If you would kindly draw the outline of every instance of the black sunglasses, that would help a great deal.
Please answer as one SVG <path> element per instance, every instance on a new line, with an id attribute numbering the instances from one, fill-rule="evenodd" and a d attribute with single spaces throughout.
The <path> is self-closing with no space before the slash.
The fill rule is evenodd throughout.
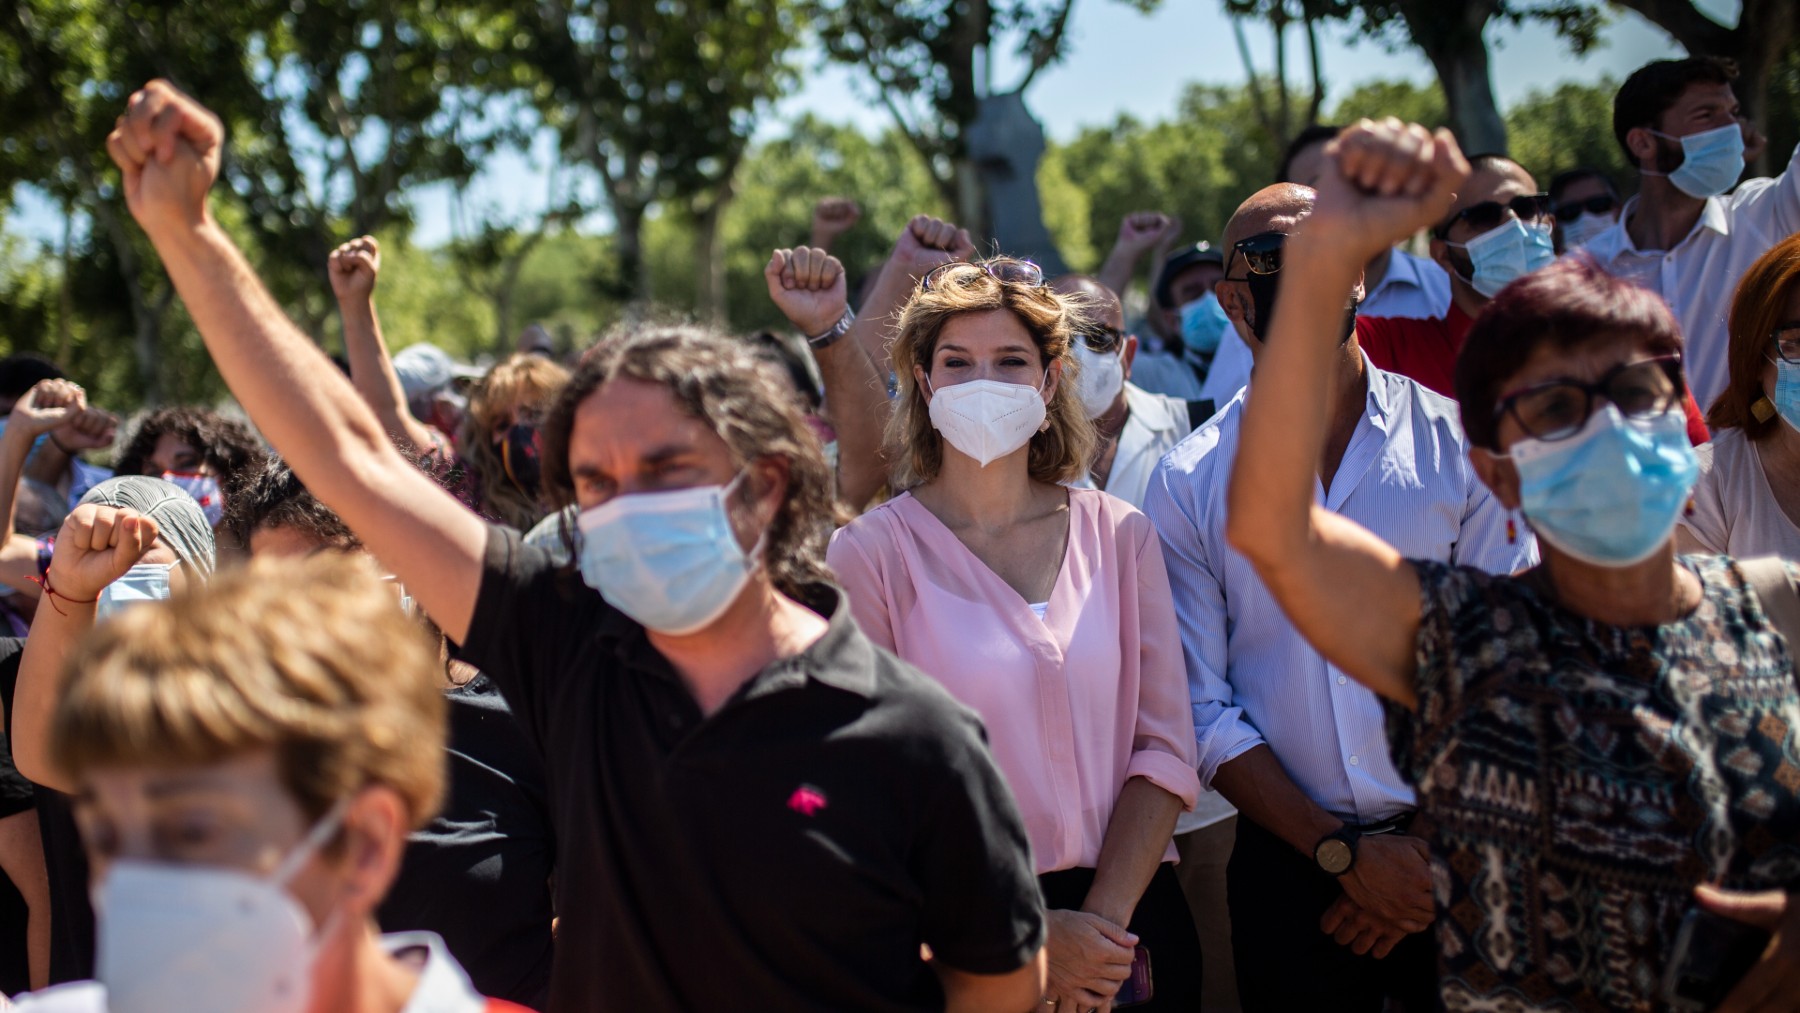
<path id="1" fill-rule="evenodd" d="M 1586 425 L 1599 399 L 1614 404 L 1626 418 L 1639 419 L 1657 417 L 1680 404 L 1685 390 L 1679 355 L 1670 354 L 1618 364 L 1593 384 L 1570 379 L 1556 380 L 1527 387 L 1507 394 L 1500 399 L 1494 415 L 1496 423 L 1509 413 L 1528 436 L 1550 443 L 1576 435 Z"/>
<path id="2" fill-rule="evenodd" d="M 1467 222 L 1477 233 L 1485 233 L 1501 225 L 1509 214 L 1516 217 L 1522 222 L 1533 223 L 1540 221 L 1551 209 L 1548 194 L 1538 193 L 1518 196 L 1504 203 L 1496 201 L 1485 201 L 1470 206 L 1451 215 L 1436 231 L 1439 238 L 1445 238 L 1453 226 L 1460 221 Z"/>
<path id="3" fill-rule="evenodd" d="M 982 272 L 1004 283 L 1012 283 L 1031 288 L 1043 287 L 1044 279 L 1042 268 L 1030 261 L 1006 257 L 1001 257 L 983 261 L 955 261 L 941 265 L 925 275 L 921 283 L 921 291 L 930 291 L 968 270 L 968 278 L 976 277 Z"/>
<path id="4" fill-rule="evenodd" d="M 1282 263 L 1282 251 L 1287 235 L 1276 232 L 1267 232 L 1248 237 L 1234 244 L 1231 255 L 1227 258 L 1224 273 L 1225 280 L 1243 281 L 1245 278 L 1231 278 L 1230 273 L 1233 260 L 1240 255 L 1245 260 L 1247 269 L 1251 275 L 1273 275 L 1280 271 Z"/>
<path id="5" fill-rule="evenodd" d="M 1107 325 L 1094 324 L 1085 326 L 1077 336 L 1090 351 L 1099 354 L 1110 354 L 1120 346 L 1124 338 L 1124 332 Z"/>
<path id="6" fill-rule="evenodd" d="M 1583 213 L 1600 215 L 1609 213 L 1619 206 L 1617 199 L 1610 195 L 1604 194 L 1592 197 L 1560 203 L 1555 206 L 1554 212 L 1559 221 L 1572 221 Z"/>

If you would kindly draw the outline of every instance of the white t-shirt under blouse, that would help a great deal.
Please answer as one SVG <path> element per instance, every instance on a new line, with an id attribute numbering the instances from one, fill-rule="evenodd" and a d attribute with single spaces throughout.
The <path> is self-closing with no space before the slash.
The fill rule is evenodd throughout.
<path id="1" fill-rule="evenodd" d="M 1738 427 L 1718 431 L 1710 442 L 1696 448 L 1701 474 L 1693 494 L 1693 513 L 1681 522 L 1706 549 L 1738 558 L 1772 555 L 1800 561 L 1800 528 L 1776 499 L 1756 447 Z M 1795 513 L 1800 513 L 1800 504 L 1792 504 Z"/>

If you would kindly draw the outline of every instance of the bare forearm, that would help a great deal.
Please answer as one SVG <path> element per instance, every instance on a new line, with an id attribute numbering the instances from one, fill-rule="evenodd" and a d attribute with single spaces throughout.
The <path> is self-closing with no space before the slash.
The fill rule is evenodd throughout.
<path id="1" fill-rule="evenodd" d="M 16 430 L 9 428 L 4 434 L 0 434 L 0 522 L 4 523 L 3 533 L 9 537 L 13 532 L 16 516 L 17 491 L 31 448 L 31 439 L 22 426 Z"/>
<path id="2" fill-rule="evenodd" d="M 11 743 L 15 766 L 26 779 L 61 792 L 72 791 L 67 781 L 50 761 L 49 730 L 56 705 L 61 696 L 61 685 L 67 658 L 82 636 L 92 629 L 95 619 L 95 604 L 48 597 L 41 601 L 20 661 L 11 719 Z"/>
<path id="3" fill-rule="evenodd" d="M 1182 804 L 1178 797 L 1141 776 L 1128 779 L 1115 804 L 1096 867 L 1096 875 L 1081 909 L 1124 927 L 1129 925 L 1134 910 L 1167 851 Z"/>
<path id="4" fill-rule="evenodd" d="M 1341 827 L 1343 822 L 1321 808 L 1296 785 L 1267 745 L 1259 745 L 1218 767 L 1211 785 L 1238 809 L 1241 815 L 1279 837 L 1303 855 L 1310 857 L 1318 841 Z"/>
<path id="5" fill-rule="evenodd" d="M 889 412 L 885 378 L 879 375 L 862 342 L 853 333 L 815 354 L 823 381 L 826 411 L 838 439 L 838 483 L 840 499 L 858 509 L 870 501 L 886 479 L 887 470 L 882 451 L 883 435 Z"/>
<path id="6" fill-rule="evenodd" d="M 884 265 L 869 298 L 862 308 L 848 338 L 856 340 L 867 352 L 881 381 L 884 392 L 888 378 L 893 372 L 891 345 L 897 333 L 898 314 L 913 294 L 917 283 L 906 270 L 890 261 Z"/>
<path id="7" fill-rule="evenodd" d="M 422 423 L 413 417 L 406 403 L 404 392 L 392 363 L 372 299 L 340 302 L 346 350 L 353 385 L 387 432 L 410 443 L 416 452 L 423 453 L 431 448 L 432 442 Z"/>

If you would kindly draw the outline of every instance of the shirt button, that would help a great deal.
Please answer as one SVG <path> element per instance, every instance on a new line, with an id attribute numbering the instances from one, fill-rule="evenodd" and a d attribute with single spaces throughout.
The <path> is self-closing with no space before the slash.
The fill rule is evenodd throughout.
<path id="1" fill-rule="evenodd" d="M 1349 756 L 1349 761 L 1351 765 L 1359 765 L 1360 761 L 1359 757 L 1355 755 Z"/>
<path id="2" fill-rule="evenodd" d="M 1342 676 L 1338 676 L 1335 682 L 1339 685 L 1345 685 L 1347 681 L 1346 677 Z"/>

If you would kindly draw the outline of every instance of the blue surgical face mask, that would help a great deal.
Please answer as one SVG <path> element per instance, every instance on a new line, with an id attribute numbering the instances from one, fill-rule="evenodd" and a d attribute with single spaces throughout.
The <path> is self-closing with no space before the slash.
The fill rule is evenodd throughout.
<path id="1" fill-rule="evenodd" d="M 726 504 L 742 476 L 723 486 L 706 486 L 676 491 L 623 495 L 581 513 L 577 519 L 580 537 L 579 568 L 584 581 L 610 604 L 651 631 L 678 636 L 700 631 L 718 619 L 742 591 L 760 555 L 762 538 L 748 554 L 740 546 L 731 525 Z"/>
<path id="2" fill-rule="evenodd" d="M 171 596 L 170 574 L 175 564 L 139 564 L 132 567 L 123 575 L 101 591 L 96 606 L 96 621 L 104 619 L 128 606 L 144 602 L 166 600 Z"/>
<path id="3" fill-rule="evenodd" d="M 1785 423 L 1800 431 L 1800 364 L 1791 363 L 1777 357 L 1770 357 L 1777 367 L 1777 380 L 1774 395 L 1772 399 L 1778 413 Z"/>
<path id="4" fill-rule="evenodd" d="M 1202 298 L 1185 303 L 1180 309 L 1183 342 L 1187 349 L 1207 355 L 1214 353 L 1219 346 L 1225 331 L 1230 325 L 1230 321 L 1214 293 L 1209 291 Z"/>
<path id="5" fill-rule="evenodd" d="M 1699 472 L 1697 458 L 1687 438 L 1685 413 L 1678 407 L 1650 419 L 1628 419 L 1610 403 L 1595 411 L 1581 430 L 1569 438 L 1550 442 L 1529 438 L 1516 442 L 1508 455 L 1519 471 L 1521 508 L 1538 537 L 1566 555 L 1597 566 L 1626 567 L 1645 560 L 1667 542 L 1687 502 Z"/>
<path id="6" fill-rule="evenodd" d="M 1486 297 L 1493 298 L 1508 284 L 1519 277 L 1545 266 L 1555 259 L 1554 246 L 1550 227 L 1545 224 L 1528 225 L 1515 217 L 1466 243 L 1445 241 L 1445 246 L 1465 250 L 1472 264 L 1472 276 L 1464 280 Z"/>
<path id="7" fill-rule="evenodd" d="M 1725 193 L 1735 185 L 1745 168 L 1745 148 L 1741 126 L 1734 123 L 1723 127 L 1678 137 L 1651 130 L 1652 136 L 1680 142 L 1684 155 L 1679 167 L 1668 174 L 1640 169 L 1642 176 L 1666 176 L 1672 185 L 1691 197 L 1703 199 Z"/>

